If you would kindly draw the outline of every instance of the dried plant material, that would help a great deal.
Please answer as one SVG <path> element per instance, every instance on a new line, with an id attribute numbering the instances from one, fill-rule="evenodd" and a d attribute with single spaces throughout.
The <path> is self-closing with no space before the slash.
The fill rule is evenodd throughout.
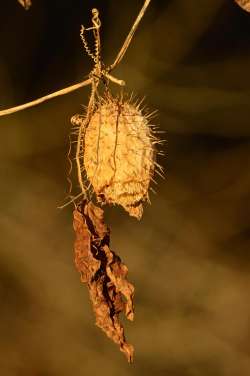
<path id="1" fill-rule="evenodd" d="M 83 143 L 82 150 L 83 150 L 82 167 L 86 172 L 87 178 L 91 184 L 99 202 L 111 204 L 117 204 L 122 206 L 130 215 L 140 219 L 143 212 L 143 203 L 149 200 L 148 191 L 150 182 L 153 176 L 155 165 L 155 157 L 156 153 L 155 146 L 158 141 L 154 134 L 154 129 L 149 123 L 149 115 L 144 115 L 140 108 L 140 104 L 134 104 L 132 100 L 127 100 L 122 96 L 114 98 L 109 94 L 102 99 L 90 119 L 82 138 L 79 142 Z"/>
<path id="2" fill-rule="evenodd" d="M 250 12 L 250 0 L 235 0 L 238 5 L 242 8 L 248 12 Z"/>
<path id="3" fill-rule="evenodd" d="M 31 4 L 31 0 L 18 0 L 19 3 L 27 10 L 31 7 L 32 3 Z"/>
<path id="4" fill-rule="evenodd" d="M 111 75 L 111 71 L 121 62 L 129 46 L 141 20 L 151 0 L 145 0 L 142 7 L 113 63 L 108 66 L 104 64 L 101 54 L 101 41 L 100 34 L 101 22 L 98 9 L 92 9 L 92 25 L 88 27 L 81 26 L 80 35 L 85 51 L 93 61 L 93 68 L 85 80 L 27 103 L 0 111 L 0 116 L 8 115 L 37 105 L 58 96 L 66 94 L 85 86 L 91 86 L 91 91 L 85 114 L 73 116 L 71 121 L 75 128 L 73 132 L 77 137 L 75 141 L 70 141 L 70 150 L 68 154 L 70 164 L 68 179 L 70 184 L 69 195 L 70 201 L 60 208 L 74 202 L 75 207 L 73 224 L 76 235 L 75 249 L 75 264 L 81 275 L 81 281 L 87 284 L 96 319 L 96 325 L 102 329 L 120 348 L 130 363 L 133 359 L 133 346 L 127 343 L 124 334 L 124 329 L 119 319 L 119 315 L 123 312 L 128 320 L 133 320 L 134 315 L 133 304 L 134 287 L 126 279 L 128 270 L 121 260 L 109 247 L 110 233 L 103 219 L 103 210 L 92 203 L 92 193 L 96 193 L 97 202 L 112 204 L 119 204 L 131 215 L 140 219 L 143 211 L 143 203 L 149 199 L 148 194 L 149 185 L 155 171 L 161 176 L 162 169 L 155 160 L 155 144 L 160 143 L 155 134 L 155 127 L 149 124 L 149 115 L 145 115 L 139 105 L 121 96 L 113 98 L 109 86 L 110 82 L 123 86 L 126 82 Z M 70 176 L 72 169 L 72 163 L 70 157 L 71 146 L 72 142 L 76 143 L 75 161 L 77 169 L 78 181 L 81 191 L 78 195 L 73 196 Z M 31 6 L 31 0 L 17 0 L 26 10 Z M 93 33 L 94 46 L 90 47 L 87 38 L 88 32 Z M 100 84 L 103 84 L 104 98 L 101 97 Z"/>
<path id="5" fill-rule="evenodd" d="M 122 263 L 120 259 L 109 247 L 110 237 L 110 232 L 104 222 L 103 214 L 103 210 L 92 203 L 84 201 L 74 212 L 74 220 L 73 224 L 76 235 L 74 248 L 75 252 L 75 262 L 77 270 L 81 273 L 81 282 L 87 283 L 91 300 L 96 318 L 96 325 L 102 329 L 110 339 L 120 346 L 120 350 L 124 353 L 130 363 L 133 359 L 133 346 L 127 343 L 124 334 L 124 329 L 119 320 L 119 314 L 124 312 L 128 320 L 133 320 L 134 313 L 133 308 L 133 299 L 134 289 L 133 285 L 128 282 L 126 278 L 128 270 L 126 266 Z"/>

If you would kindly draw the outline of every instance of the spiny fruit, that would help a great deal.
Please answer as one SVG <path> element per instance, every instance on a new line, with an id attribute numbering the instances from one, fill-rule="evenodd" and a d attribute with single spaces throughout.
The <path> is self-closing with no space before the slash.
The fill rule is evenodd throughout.
<path id="1" fill-rule="evenodd" d="M 86 172 L 87 178 L 91 184 L 98 201 L 104 203 L 121 205 L 130 215 L 140 219 L 143 212 L 143 202 L 149 201 L 148 191 L 150 182 L 153 176 L 155 168 L 156 145 L 159 141 L 154 134 L 154 129 L 149 123 L 149 119 L 150 115 L 143 115 L 140 104 L 134 104 L 131 98 L 126 100 L 123 96 L 112 97 L 110 94 L 102 98 L 92 115 L 87 126 L 82 140 L 83 144 L 82 148 L 83 152 L 83 165 Z"/>

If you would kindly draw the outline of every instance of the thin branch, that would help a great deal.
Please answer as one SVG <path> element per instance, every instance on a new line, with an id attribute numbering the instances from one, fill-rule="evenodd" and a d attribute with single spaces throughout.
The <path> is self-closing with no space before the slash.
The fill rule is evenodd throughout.
<path id="1" fill-rule="evenodd" d="M 109 71 L 113 70 L 120 62 L 124 56 L 129 45 L 134 35 L 134 34 L 138 27 L 141 20 L 144 15 L 147 8 L 151 0 L 145 0 L 144 4 L 139 13 L 128 35 L 116 58 L 113 64 L 109 67 Z"/>
<path id="2" fill-rule="evenodd" d="M 56 97 L 59 96 L 64 95 L 79 89 L 80 88 L 91 84 L 92 80 L 93 79 L 88 79 L 79 83 L 65 88 L 47 95 L 30 102 L 14 107 L 4 110 L 0 111 L 0 116 L 8 115 L 37 105 L 41 103 Z"/>

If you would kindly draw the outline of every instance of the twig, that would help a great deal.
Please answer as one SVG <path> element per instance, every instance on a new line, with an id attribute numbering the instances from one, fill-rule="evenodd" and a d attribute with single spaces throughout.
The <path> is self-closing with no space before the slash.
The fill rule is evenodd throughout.
<path id="1" fill-rule="evenodd" d="M 125 86 L 125 82 L 124 80 L 120 80 L 111 75 L 107 73 L 105 73 L 106 78 L 113 82 L 114 83 L 115 83 L 121 86 Z"/>
<path id="2" fill-rule="evenodd" d="M 129 33 L 114 62 L 109 68 L 108 70 L 110 71 L 114 69 L 120 62 L 125 54 L 128 47 L 134 35 L 135 31 L 136 31 L 141 20 L 144 15 L 147 8 L 151 0 L 145 0 L 144 4 L 140 11 Z"/>
<path id="3" fill-rule="evenodd" d="M 47 95 L 25 104 L 14 107 L 4 110 L 0 111 L 0 116 L 8 115 L 28 108 L 34 106 L 51 99 L 74 91 L 79 89 L 80 88 L 91 84 L 92 80 L 93 79 L 88 79 L 79 83 L 65 88 Z"/>

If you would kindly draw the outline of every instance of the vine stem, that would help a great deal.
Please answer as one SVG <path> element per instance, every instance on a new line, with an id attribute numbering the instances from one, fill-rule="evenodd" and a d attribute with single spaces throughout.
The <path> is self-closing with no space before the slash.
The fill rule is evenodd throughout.
<path id="1" fill-rule="evenodd" d="M 79 89 L 80 88 L 91 84 L 92 83 L 92 79 L 88 79 L 79 83 L 65 88 L 47 95 L 30 102 L 14 107 L 4 110 L 0 111 L 0 116 L 8 115 L 28 108 L 31 107 L 35 106 L 48 100 L 54 98 L 58 96 L 64 95 Z"/>
<path id="2" fill-rule="evenodd" d="M 74 85 L 65 88 L 42 97 L 27 103 L 6 109 L 0 111 L 0 117 L 2 116 L 9 115 L 22 110 L 35 106 L 58 96 L 64 95 L 79 89 L 85 86 L 93 84 L 92 83 L 93 78 L 88 78 L 86 80 Z M 111 81 L 124 87 L 125 83 L 123 80 L 119 80 L 109 74 L 121 61 L 125 54 L 127 49 L 142 18 L 151 0 L 145 0 L 144 4 L 139 13 L 131 29 L 120 50 L 113 64 L 102 74 L 105 76 Z"/>
<path id="3" fill-rule="evenodd" d="M 98 85 L 99 81 L 98 79 L 95 88 L 95 81 L 93 78 L 92 83 L 92 88 L 90 97 L 87 109 L 87 113 L 84 122 L 80 127 L 79 130 L 77 142 L 76 159 L 77 169 L 78 179 L 80 186 L 85 198 L 86 198 L 86 193 L 82 179 L 81 165 L 80 160 L 80 156 L 82 144 L 81 143 L 82 138 L 82 134 L 84 131 L 90 120 L 92 112 L 93 112 L 95 101 L 95 90 Z"/>
<path id="4" fill-rule="evenodd" d="M 151 0 L 145 0 L 144 4 L 139 13 L 133 25 L 118 54 L 113 64 L 109 67 L 109 71 L 113 70 L 121 61 L 123 58 L 135 33 L 135 32 L 137 29 L 141 20 L 145 13 L 147 8 L 149 5 Z"/>

